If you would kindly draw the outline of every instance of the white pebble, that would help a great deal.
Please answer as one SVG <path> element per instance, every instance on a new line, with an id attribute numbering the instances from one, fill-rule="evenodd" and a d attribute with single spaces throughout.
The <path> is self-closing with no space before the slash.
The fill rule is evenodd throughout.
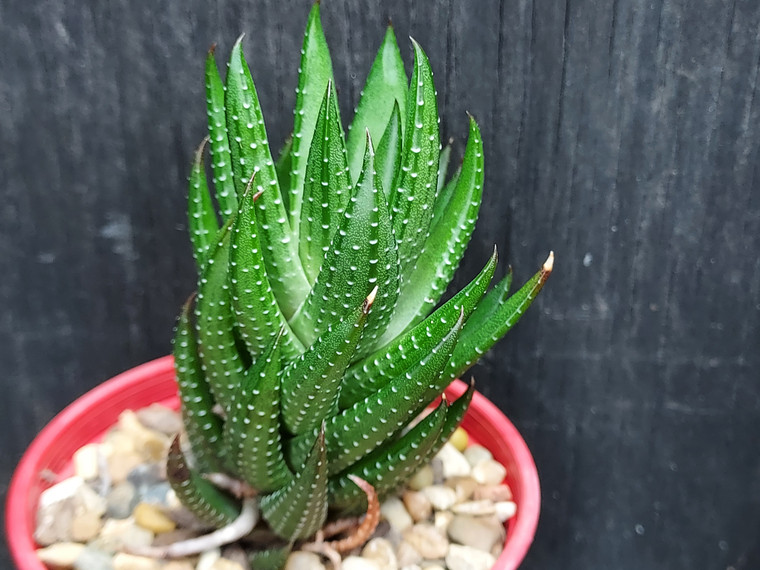
<path id="1" fill-rule="evenodd" d="M 349 556 L 342 560 L 341 567 L 342 570 L 381 570 L 380 565 L 375 560 L 364 558 L 357 556 Z"/>
<path id="2" fill-rule="evenodd" d="M 381 506 L 381 514 L 394 530 L 401 532 L 413 525 L 413 519 L 407 511 L 402 501 L 397 497 L 389 497 Z"/>
<path id="3" fill-rule="evenodd" d="M 503 522 L 511 518 L 516 514 L 517 506 L 515 502 L 511 501 L 502 501 L 494 504 L 495 509 L 495 513 L 498 519 Z"/>
<path id="4" fill-rule="evenodd" d="M 438 453 L 436 457 L 441 460 L 443 468 L 443 475 L 445 479 L 458 476 L 466 476 L 470 474 L 471 470 L 470 464 L 462 453 L 455 448 L 452 444 L 446 443 Z"/>
<path id="5" fill-rule="evenodd" d="M 464 450 L 464 456 L 472 467 L 474 467 L 483 461 L 493 459 L 491 452 L 486 448 L 478 444 L 473 444 Z"/>
<path id="6" fill-rule="evenodd" d="M 75 474 L 85 480 L 91 480 L 97 478 L 99 474 L 99 445 L 92 443 L 82 447 L 75 452 L 73 458 Z"/>
<path id="7" fill-rule="evenodd" d="M 72 568 L 77 558 L 86 547 L 82 544 L 71 542 L 62 542 L 36 550 L 39 560 L 46 564 L 55 568 Z"/>
<path id="8" fill-rule="evenodd" d="M 506 475 L 506 471 L 505 467 L 495 460 L 487 460 L 481 462 L 473 468 L 472 475 L 481 485 L 496 485 L 502 482 Z"/>
<path id="9" fill-rule="evenodd" d="M 447 566 L 450 570 L 490 570 L 496 562 L 496 558 L 489 553 L 470 547 L 452 544 L 445 559 Z"/>
<path id="10" fill-rule="evenodd" d="M 421 490 L 425 495 L 436 510 L 446 510 L 452 507 L 456 502 L 456 492 L 449 487 L 442 485 L 434 485 Z"/>

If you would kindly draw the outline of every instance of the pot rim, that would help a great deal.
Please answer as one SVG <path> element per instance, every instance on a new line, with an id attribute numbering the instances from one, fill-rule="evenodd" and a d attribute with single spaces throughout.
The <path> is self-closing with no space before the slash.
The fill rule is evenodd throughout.
<path id="1" fill-rule="evenodd" d="M 15 470 L 8 489 L 5 515 L 6 537 L 11 556 L 17 567 L 32 570 L 46 570 L 35 554 L 37 547 L 33 538 L 37 503 L 40 492 L 52 484 L 44 479 L 45 471 L 60 472 L 70 466 L 74 451 L 89 441 L 93 441 L 113 425 L 120 411 L 147 406 L 145 393 L 150 390 L 151 402 L 176 407 L 177 395 L 172 356 L 168 355 L 151 361 L 128 370 L 102 383 L 68 405 L 45 426 L 28 447 Z M 526 555 L 535 535 L 540 511 L 540 490 L 537 470 L 527 445 L 515 427 L 497 407 L 484 396 L 476 391 L 464 422 L 474 440 L 492 439 L 498 450 L 484 442 L 492 452 L 508 453 L 512 457 L 513 481 L 511 485 L 518 507 L 518 514 L 510 520 L 505 547 L 493 569 L 510 570 L 517 568 Z M 446 390 L 446 396 L 454 400 L 466 391 L 468 385 L 456 379 Z M 98 413 L 91 413 L 97 407 Z"/>

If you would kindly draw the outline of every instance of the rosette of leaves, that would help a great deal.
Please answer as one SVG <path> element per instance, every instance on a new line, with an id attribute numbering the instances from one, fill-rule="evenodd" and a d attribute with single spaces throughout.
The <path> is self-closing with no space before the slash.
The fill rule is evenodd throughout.
<path id="1" fill-rule="evenodd" d="M 276 534 L 291 542 L 311 536 L 324 525 L 329 512 L 362 511 L 367 499 L 352 479 L 357 476 L 371 484 L 381 497 L 399 487 L 439 450 L 465 415 L 473 388 L 455 402 L 440 401 L 431 412 L 409 427 L 444 390 L 512 327 L 535 298 L 552 269 L 549 263 L 510 296 L 511 273 L 490 287 L 497 263 L 496 251 L 470 283 L 443 304 L 438 304 L 465 250 L 476 221 L 483 187 L 483 143 L 478 125 L 470 116 L 469 135 L 462 163 L 449 180 L 445 179 L 450 149 L 441 150 L 436 93 L 428 57 L 415 41 L 412 75 L 408 80 L 393 31 L 389 26 L 346 136 L 340 119 L 329 54 L 316 4 L 310 13 L 302 49 L 292 137 L 276 160 L 272 155 L 255 87 L 239 39 L 232 49 L 224 82 L 211 49 L 205 66 L 209 135 L 197 152 L 190 177 L 189 225 L 199 276 L 197 295 L 183 307 L 176 330 L 174 353 L 188 447 L 171 449 L 168 473 L 179 498 L 202 519 L 221 528 L 240 514 L 240 501 L 206 480 L 207 473 L 223 473 L 256 492 L 262 517 Z M 214 193 L 209 190 L 203 156 L 208 145 Z"/>

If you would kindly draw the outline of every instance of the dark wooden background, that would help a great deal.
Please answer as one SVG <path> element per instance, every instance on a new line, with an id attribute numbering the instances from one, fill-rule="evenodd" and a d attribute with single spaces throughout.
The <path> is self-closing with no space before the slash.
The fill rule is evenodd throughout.
<path id="1" fill-rule="evenodd" d="M 455 284 L 462 285 L 496 243 L 520 281 L 537 269 L 551 247 L 557 254 L 556 272 L 538 302 L 514 332 L 476 370 L 479 387 L 512 417 L 533 450 L 542 480 L 543 508 L 538 534 L 525 569 L 760 568 L 760 238 L 760 97 L 756 97 L 760 57 L 760 4 L 755 0 L 394 1 L 324 0 L 323 15 L 345 113 L 354 105 L 389 16 L 402 40 L 411 34 L 428 50 L 436 74 L 444 137 L 454 137 L 461 155 L 467 110 L 479 118 L 486 142 L 487 184 L 479 228 Z M 242 30 L 273 142 L 278 145 L 290 131 L 300 43 L 310 0 L 108 2 L 0 1 L 0 300 L 0 481 L 5 491 L 14 465 L 36 432 L 65 404 L 111 375 L 167 352 L 176 308 L 193 287 L 193 270 L 185 227 L 185 179 L 191 153 L 204 133 L 203 59 L 209 44 L 217 40 L 224 55 Z"/>

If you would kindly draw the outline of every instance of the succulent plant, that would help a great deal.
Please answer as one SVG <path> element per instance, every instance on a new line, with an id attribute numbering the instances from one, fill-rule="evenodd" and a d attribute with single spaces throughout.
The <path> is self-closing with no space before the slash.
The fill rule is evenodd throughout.
<path id="1" fill-rule="evenodd" d="M 316 3 L 309 17 L 302 50 L 292 136 L 277 160 L 273 159 L 259 101 L 239 39 L 233 46 L 225 83 L 220 76 L 212 49 L 205 64 L 209 136 L 196 153 L 189 184 L 189 226 L 199 277 L 197 295 L 184 306 L 176 329 L 174 355 L 188 445 L 171 447 L 168 475 L 180 499 L 203 521 L 222 528 L 240 516 L 242 501 L 207 480 L 207 474 L 222 473 L 256 493 L 261 516 L 286 543 L 311 536 L 324 525 L 329 511 L 345 513 L 367 509 L 367 497 L 355 481 L 367 481 L 381 497 L 399 487 L 440 449 L 465 415 L 473 389 L 451 404 L 443 397 L 428 415 L 423 414 L 452 380 L 464 372 L 514 325 L 541 289 L 552 268 L 549 262 L 510 297 L 511 272 L 489 289 L 497 261 L 496 250 L 469 285 L 436 308 L 459 263 L 476 222 L 483 185 L 483 144 L 478 126 L 471 116 L 463 161 L 450 180 L 445 181 L 450 149 L 441 151 L 437 102 L 429 60 L 414 40 L 414 66 L 409 83 L 393 31 L 390 26 L 371 69 L 347 136 L 341 123 L 329 54 Z M 206 145 L 210 150 L 214 195 L 209 191 L 203 157 Z"/>

